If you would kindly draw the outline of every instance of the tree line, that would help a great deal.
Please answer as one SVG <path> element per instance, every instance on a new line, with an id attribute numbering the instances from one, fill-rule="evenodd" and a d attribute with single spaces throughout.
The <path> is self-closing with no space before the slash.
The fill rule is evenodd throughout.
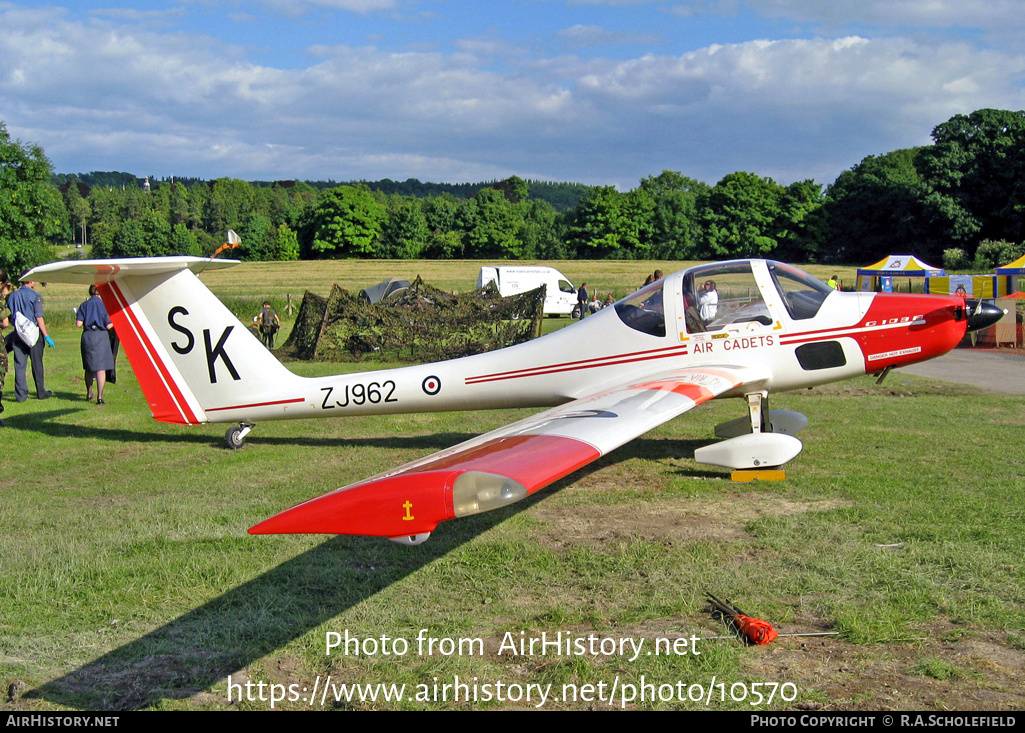
<path id="1" fill-rule="evenodd" d="M 933 129 L 931 145 L 868 156 L 825 187 L 809 179 L 785 186 L 751 172 L 736 172 L 711 185 L 670 170 L 642 179 L 637 187 L 624 193 L 613 187 L 510 179 L 472 184 L 434 184 L 417 181 L 337 182 L 147 179 L 120 172 L 55 175 L 41 148 L 12 140 L 0 122 L 0 265 L 16 272 L 51 258 L 50 245 L 86 241 L 97 258 L 178 254 L 209 256 L 224 242 L 227 229 L 235 229 L 243 242 L 230 256 L 253 260 L 282 260 L 348 257 L 387 258 L 555 259 L 598 258 L 682 260 L 766 256 L 800 262 L 866 264 L 892 253 L 913 254 L 954 269 L 991 267 L 1021 255 L 1025 230 L 1025 112 L 985 109 L 952 118 Z"/>

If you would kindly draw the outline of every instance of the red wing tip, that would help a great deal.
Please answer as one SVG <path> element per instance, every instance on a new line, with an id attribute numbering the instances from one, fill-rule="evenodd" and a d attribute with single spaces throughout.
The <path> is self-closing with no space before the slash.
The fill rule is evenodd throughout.
<path id="1" fill-rule="evenodd" d="M 305 526 L 301 523 L 292 523 L 288 524 L 275 521 L 278 517 L 272 517 L 251 527 L 246 532 L 251 535 L 308 534 L 317 534 L 379 537 L 386 538 L 401 544 L 417 545 L 426 540 L 436 527 L 436 524 L 430 527 L 422 526 L 418 527 L 416 532 L 406 533 L 396 536 L 389 533 L 363 532 L 355 531 L 350 527 L 331 529 L 320 526 Z"/>
<path id="2" fill-rule="evenodd" d="M 282 514 L 273 516 L 247 529 L 248 534 L 255 535 L 286 534 L 335 534 L 322 528 L 313 528 L 311 522 L 283 516 L 289 512 L 283 512 Z"/>

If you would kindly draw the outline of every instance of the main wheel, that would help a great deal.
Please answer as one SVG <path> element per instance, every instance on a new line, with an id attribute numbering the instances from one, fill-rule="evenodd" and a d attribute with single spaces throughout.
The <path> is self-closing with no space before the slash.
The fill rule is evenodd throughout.
<path id="1" fill-rule="evenodd" d="M 243 426 L 239 425 L 233 425 L 225 432 L 225 443 L 228 448 L 234 450 L 238 450 L 242 448 L 244 444 Z"/>

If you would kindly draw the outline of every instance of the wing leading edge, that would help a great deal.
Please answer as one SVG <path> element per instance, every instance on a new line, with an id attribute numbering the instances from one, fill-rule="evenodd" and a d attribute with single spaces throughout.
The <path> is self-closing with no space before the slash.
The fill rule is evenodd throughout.
<path id="1" fill-rule="evenodd" d="M 758 370 L 745 367 L 726 366 L 678 369 L 597 392 L 490 432 L 440 452 L 297 505 L 250 528 L 250 534 L 315 533 L 381 536 L 411 542 L 421 542 L 442 521 L 495 509 L 520 500 L 637 437 L 704 402 L 737 387 L 766 377 Z"/>

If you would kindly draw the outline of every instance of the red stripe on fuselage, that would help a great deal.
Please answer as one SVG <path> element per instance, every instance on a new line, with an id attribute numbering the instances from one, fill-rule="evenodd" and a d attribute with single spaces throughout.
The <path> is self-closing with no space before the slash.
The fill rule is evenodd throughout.
<path id="1" fill-rule="evenodd" d="M 240 405 L 236 405 L 212 408 L 205 408 L 206 412 L 226 411 L 278 405 L 285 404 L 291 404 L 305 402 L 305 398 L 300 397 L 259 403 L 255 403 Z"/>
<path id="2" fill-rule="evenodd" d="M 465 378 L 466 385 L 526 377 L 539 376 L 556 373 L 594 368 L 678 356 L 684 356 L 688 353 L 686 344 L 653 350 L 636 352 L 554 364 L 541 367 L 536 367 Z"/>
<path id="3" fill-rule="evenodd" d="M 866 318 L 860 324 L 848 327 L 829 329 L 825 329 L 818 331 L 793 334 L 781 336 L 781 345 L 787 345 L 830 340 L 846 337 L 853 338 L 859 338 L 869 333 L 904 328 L 911 325 L 922 325 L 925 321 L 919 321 L 914 324 L 910 322 L 899 324 L 891 324 L 875 326 L 865 326 Z"/>

